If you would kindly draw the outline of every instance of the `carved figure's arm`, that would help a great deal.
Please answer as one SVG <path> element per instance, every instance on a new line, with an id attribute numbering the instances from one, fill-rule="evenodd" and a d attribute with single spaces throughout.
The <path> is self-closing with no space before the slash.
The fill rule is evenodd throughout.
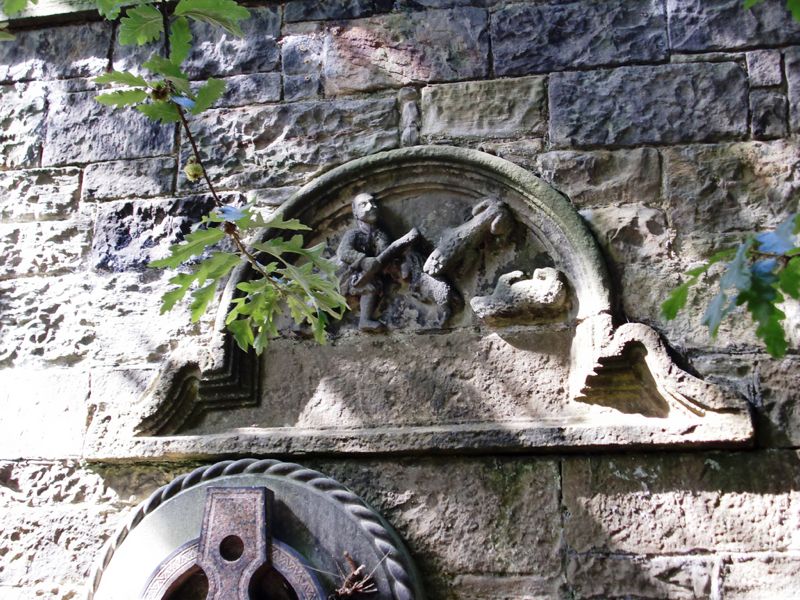
<path id="1" fill-rule="evenodd" d="M 338 247 L 336 255 L 338 260 L 343 264 L 353 268 L 358 268 L 362 260 L 366 257 L 365 253 L 358 251 L 355 247 L 355 241 L 359 232 L 356 230 L 349 230 L 342 238 Z"/>

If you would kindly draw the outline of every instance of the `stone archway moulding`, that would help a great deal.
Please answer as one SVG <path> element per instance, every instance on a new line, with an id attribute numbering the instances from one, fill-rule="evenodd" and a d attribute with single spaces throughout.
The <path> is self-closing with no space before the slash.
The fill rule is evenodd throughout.
<path id="1" fill-rule="evenodd" d="M 377 206 L 381 232 L 394 241 L 413 229 L 417 238 L 386 268 L 377 316 L 389 331 L 378 333 L 363 332 L 352 316 L 335 329 L 331 346 L 318 347 L 303 339 L 279 339 L 261 359 L 239 352 L 222 332 L 213 346 L 194 355 L 174 354 L 148 392 L 137 434 L 110 448 L 95 444 L 97 457 L 319 452 L 376 453 L 434 450 L 521 450 L 590 447 L 747 444 L 754 433 L 745 400 L 683 371 L 673 363 L 657 333 L 645 325 L 629 323 L 615 329 L 612 316 L 613 299 L 602 254 L 576 210 L 563 196 L 534 175 L 505 160 L 478 151 L 442 146 L 421 146 L 385 152 L 347 163 L 310 182 L 280 208 L 287 218 L 298 218 L 313 229 L 312 241 L 325 241 L 334 255 L 355 223 L 349 206 L 355 195 L 369 193 Z M 221 300 L 217 323 L 220 331 L 237 283 L 250 276 L 244 267 L 233 275 Z"/>

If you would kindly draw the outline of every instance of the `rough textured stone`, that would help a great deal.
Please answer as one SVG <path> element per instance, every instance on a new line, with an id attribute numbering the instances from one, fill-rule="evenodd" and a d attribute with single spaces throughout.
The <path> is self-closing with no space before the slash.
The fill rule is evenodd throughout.
<path id="1" fill-rule="evenodd" d="M 450 10 L 433 10 L 422 13 L 399 13 L 345 22 L 341 26 L 328 30 L 325 43 L 324 68 L 324 90 L 327 95 L 339 95 L 423 82 L 449 81 L 485 77 L 488 71 L 488 51 L 487 18 L 485 11 L 474 8 L 462 8 Z"/>
<path id="2" fill-rule="evenodd" d="M 620 269 L 624 265 L 639 262 L 655 262 L 664 260 L 668 255 L 670 249 L 671 233 L 668 229 L 665 215 L 661 210 L 639 205 L 627 205 L 618 207 L 606 207 L 582 210 L 581 214 L 587 222 L 601 245 L 606 251 L 606 255 L 619 264 Z"/>
<path id="3" fill-rule="evenodd" d="M 80 180 L 80 170 L 73 168 L 64 169 L 43 169 L 0 172 L 0 220 L 17 222 L 21 221 L 65 219 L 73 215 L 77 209 Z"/>
<path id="4" fill-rule="evenodd" d="M 95 76 L 101 74 L 107 66 L 111 40 L 112 24 L 107 22 L 99 22 L 17 32 L 15 42 L 0 44 L 0 82 Z"/>
<path id="5" fill-rule="evenodd" d="M 77 461 L 48 462 L 40 461 L 0 461 L 0 505 L 5 508 L 24 507 L 45 507 L 54 505 L 101 504 L 114 501 L 118 498 L 107 486 L 102 477 L 94 471 L 83 466 Z"/>
<path id="6" fill-rule="evenodd" d="M 734 356 L 718 354 L 696 356 L 691 363 L 704 377 L 711 377 L 739 391 L 748 398 L 754 407 L 757 425 L 756 430 L 759 444 L 766 447 L 800 447 L 800 392 L 796 384 L 796 374 L 800 364 L 797 358 L 791 357 L 778 360 L 772 359 L 762 354 L 742 354 Z"/>
<path id="7" fill-rule="evenodd" d="M 578 552 L 607 550 L 641 554 L 687 553 L 705 550 L 728 551 L 760 551 L 796 549 L 800 544 L 800 537 L 794 524 L 800 513 L 800 494 L 796 491 L 800 482 L 800 458 L 795 451 L 778 452 L 632 456 L 615 456 L 565 460 L 563 474 L 563 496 L 567 514 L 564 525 L 567 545 Z"/>
<path id="8" fill-rule="evenodd" d="M 777 598 L 784 598 L 788 599 L 796 597 L 800 588 L 797 574 L 800 567 L 800 556 L 796 555 L 785 556 L 777 555 L 750 557 L 733 557 L 724 564 L 722 571 L 722 583 L 720 592 L 726 600 L 771 600 Z"/>
<path id="9" fill-rule="evenodd" d="M 0 279 L 26 275 L 54 275 L 77 270 L 82 266 L 84 256 L 90 244 L 91 225 L 85 217 L 74 221 L 55 221 L 0 225 Z"/>
<path id="10" fill-rule="evenodd" d="M 649 143 L 672 143 L 722 140 L 744 136 L 747 132 L 747 91 L 745 74 L 739 65 L 733 63 L 693 64 L 635 67 L 622 67 L 617 69 L 586 72 L 557 73 L 550 77 L 549 92 L 551 141 L 557 146 L 576 145 L 635 145 Z"/>
<path id="11" fill-rule="evenodd" d="M 790 49 L 785 52 L 785 64 L 787 77 L 790 119 L 790 126 L 793 133 L 800 133 L 800 47 Z"/>
<path id="12" fill-rule="evenodd" d="M 513 460 L 503 459 L 455 459 L 436 460 L 425 459 L 318 464 L 314 466 L 351 488 L 380 512 L 402 535 L 414 556 L 422 557 L 417 562 L 427 580 L 443 572 L 451 577 L 469 574 L 524 573 L 545 579 L 557 577 L 561 570 L 560 510 L 558 496 L 558 462 L 546 459 Z M 432 597 L 447 597 L 440 588 Z M 426 580 L 426 588 L 439 584 Z M 475 598 L 469 593 L 463 597 Z"/>
<path id="13" fill-rule="evenodd" d="M 281 77 L 279 73 L 257 73 L 246 75 L 242 75 L 225 78 L 226 86 L 225 93 L 215 105 L 217 107 L 233 107 L 279 101 L 281 97 Z"/>
<path id="14" fill-rule="evenodd" d="M 284 75 L 284 98 L 288 101 L 315 98 L 320 95 L 322 85 L 321 79 L 324 43 L 324 35 L 319 32 L 313 32 L 300 35 L 288 35 L 281 40 L 282 64 Z"/>
<path id="15" fill-rule="evenodd" d="M 777 226 L 796 206 L 796 199 L 800 184 L 800 154 L 796 143 L 787 140 L 767 143 L 753 142 L 733 144 L 682 147 L 664 150 L 665 192 L 667 211 L 671 226 L 681 235 L 703 235 L 734 231 L 751 231 Z"/>
<path id="16" fill-rule="evenodd" d="M 630 598 L 658 600 L 665 598 L 685 600 L 698 600 L 711 597 L 714 563 L 712 559 L 684 557 L 665 557 L 613 556 L 588 554 L 569 556 L 566 568 L 567 581 L 574 598 Z"/>
<path id="17" fill-rule="evenodd" d="M 0 398 L 5 417 L 0 421 L 0 459 L 30 458 L 57 458 L 76 457 L 81 454 L 86 420 L 86 407 L 89 391 L 89 374 L 76 369 L 34 370 L 16 368 L 12 369 L 0 369 Z"/>
<path id="18" fill-rule="evenodd" d="M 461 83 L 428 86 L 422 89 L 422 120 L 421 135 L 426 136 L 481 138 L 496 138 L 511 137 L 528 134 L 543 134 L 546 128 L 546 118 L 544 113 L 545 81 L 544 77 L 529 77 L 519 79 Z"/>
<path id="19" fill-rule="evenodd" d="M 625 151 L 608 151 L 586 152 L 559 151 L 545 153 L 538 156 L 536 171 L 546 181 L 562 192 L 578 207 L 605 206 L 635 203 L 656 204 L 660 198 L 661 171 L 658 153 L 653 149 L 645 148 Z"/>
<path id="20" fill-rule="evenodd" d="M 314 20 L 345 19 L 369 16 L 373 11 L 374 0 L 342 0 L 335 2 L 320 2 L 316 0 L 291 0 L 286 3 L 284 19 L 288 22 L 292 22 Z"/>
<path id="21" fill-rule="evenodd" d="M 742 10 L 741 3 L 737 0 L 667 0 L 671 46 L 674 50 L 691 52 L 696 51 L 732 49 L 779 45 L 800 41 L 800 25 L 792 20 L 785 9 L 785 3 L 781 0 L 768 0 L 747 11 Z"/>
<path id="22" fill-rule="evenodd" d="M 202 79 L 212 76 L 256 73 L 275 70 L 279 64 L 280 52 L 276 41 L 280 34 L 280 8 L 274 7 L 250 7 L 250 18 L 240 24 L 245 35 L 240 38 L 204 23 L 192 22 L 191 28 L 194 38 L 192 50 L 184 65 L 184 70 L 192 78 Z"/>
<path id="23" fill-rule="evenodd" d="M 140 198 L 171 194 L 176 170 L 176 160 L 172 158 L 154 158 L 147 159 L 88 164 L 85 170 L 82 191 L 82 200 L 86 201 L 133 197 Z"/>
<path id="24" fill-rule="evenodd" d="M 781 54 L 779 50 L 759 50 L 746 53 L 746 61 L 751 87 L 779 86 L 782 82 Z"/>
<path id="25" fill-rule="evenodd" d="M 209 111 L 198 117 L 194 125 L 198 143 L 209 157 L 208 173 L 222 188 L 253 187 L 268 187 L 302 181 L 325 169 L 358 157 L 398 146 L 397 114 L 395 98 L 383 99 L 345 100 L 330 102 L 304 102 L 275 106 Z M 190 187 L 182 173 L 179 178 L 179 187 Z M 188 146 L 184 144 L 183 154 L 188 157 Z"/>
<path id="26" fill-rule="evenodd" d="M 167 154 L 172 150 L 174 142 L 174 126 L 154 123 L 135 110 L 114 110 L 95 101 L 93 92 L 55 93 L 50 96 L 46 135 L 42 160 L 43 166 L 71 163 L 133 158 Z"/>
<path id="27" fill-rule="evenodd" d="M 754 90 L 750 95 L 751 129 L 753 137 L 762 140 L 783 137 L 788 134 L 788 126 L 786 121 L 787 109 L 787 101 L 785 96 L 781 93 L 768 90 Z"/>
<path id="28" fill-rule="evenodd" d="M 178 242 L 202 216 L 209 212 L 213 206 L 213 200 L 209 197 L 190 197 L 182 199 L 153 202 L 122 201 L 102 205 L 99 209 L 96 221 L 92 247 L 92 263 L 95 268 L 112 271 L 121 271 L 142 269 L 152 260 L 166 255 L 168 246 Z"/>
<path id="29" fill-rule="evenodd" d="M 71 366 L 84 359 L 96 337 L 95 321 L 90 309 L 91 285 L 84 275 L 71 275 L 63 277 L 31 278 L 11 280 L 0 282 L 0 326 L 4 330 L 0 340 L 0 366 L 42 365 Z"/>
<path id="30" fill-rule="evenodd" d="M 45 86 L 39 83 L 0 86 L 0 154 L 3 166 L 7 168 L 34 167 L 39 165 L 39 158 L 43 142 L 47 92 Z"/>
<path id="31" fill-rule="evenodd" d="M 667 55 L 666 17 L 663 4 L 649 0 L 615 0 L 604 2 L 583 2 L 544 4 L 516 4 L 498 9 L 492 16 L 492 47 L 495 73 L 500 76 L 529 74 L 572 68 L 663 60 Z"/>

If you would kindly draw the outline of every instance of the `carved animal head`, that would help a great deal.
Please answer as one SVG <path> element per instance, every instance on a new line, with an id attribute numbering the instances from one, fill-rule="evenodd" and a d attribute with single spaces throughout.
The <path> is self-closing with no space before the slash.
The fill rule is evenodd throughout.
<path id="1" fill-rule="evenodd" d="M 492 234 L 498 236 L 509 233 L 513 225 L 513 217 L 506 204 L 494 198 L 486 198 L 474 206 L 472 212 L 473 217 L 483 216 L 485 221 L 490 221 L 489 229 Z"/>

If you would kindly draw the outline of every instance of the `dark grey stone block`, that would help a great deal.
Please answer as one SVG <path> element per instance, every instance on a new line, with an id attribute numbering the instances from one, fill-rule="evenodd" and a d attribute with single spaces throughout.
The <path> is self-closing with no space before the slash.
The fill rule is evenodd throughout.
<path id="1" fill-rule="evenodd" d="M 749 11 L 743 9 L 741 0 L 667 0 L 670 31 L 670 45 L 674 50 L 691 52 L 698 51 L 750 48 L 762 46 L 775 46 L 791 43 L 800 42 L 800 23 L 795 22 L 786 9 L 784 0 L 766 0 Z"/>
<path id="2" fill-rule="evenodd" d="M 628 146 L 652 143 L 698 142 L 742 138 L 747 134 L 747 89 L 745 73 L 737 63 L 692 63 L 671 65 L 631 67 L 585 72 L 557 73 L 551 77 L 549 91 L 551 141 L 557 146 Z"/>
<path id="3" fill-rule="evenodd" d="M 789 105 L 789 119 L 792 132 L 796 133 L 800 132 L 800 47 L 785 50 L 785 63 L 787 82 Z"/>
<path id="4" fill-rule="evenodd" d="M 781 93 L 768 90 L 754 90 L 750 95 L 751 129 L 753 137 L 757 139 L 773 139 L 786 136 L 788 132 L 787 118 L 787 101 L 785 96 Z"/>
<path id="5" fill-rule="evenodd" d="M 746 53 L 746 60 L 751 87 L 761 87 L 776 86 L 780 85 L 782 81 L 781 54 L 779 50 L 759 50 Z"/>
<path id="6" fill-rule="evenodd" d="M 609 2 L 578 2 L 567 4 L 515 4 L 501 9 L 493 14 L 491 28 L 495 73 L 500 76 L 517 75 L 591 66 L 616 65 L 634 62 L 664 60 L 667 54 L 666 14 L 662 3 L 649 0 L 617 0 Z"/>
<path id="7" fill-rule="evenodd" d="M 220 107 L 233 107 L 279 101 L 281 96 L 281 77 L 279 73 L 252 73 L 254 74 L 241 75 L 225 78 L 226 86 L 226 91 L 215 106 Z"/>
<path id="8" fill-rule="evenodd" d="M 331 1 L 309 0 L 290 0 L 285 7 L 285 21 L 290 22 L 317 20 L 346 19 L 372 15 L 374 6 L 373 0 L 341 0 Z"/>
<path id="9" fill-rule="evenodd" d="M 185 71 L 193 78 L 205 78 L 210 76 L 227 75 L 272 71 L 278 67 L 280 52 L 277 43 L 281 27 L 279 7 L 251 8 L 251 17 L 242 23 L 244 37 L 239 38 L 206 24 L 194 22 L 191 27 L 195 42 L 192 51 L 185 64 Z"/>

